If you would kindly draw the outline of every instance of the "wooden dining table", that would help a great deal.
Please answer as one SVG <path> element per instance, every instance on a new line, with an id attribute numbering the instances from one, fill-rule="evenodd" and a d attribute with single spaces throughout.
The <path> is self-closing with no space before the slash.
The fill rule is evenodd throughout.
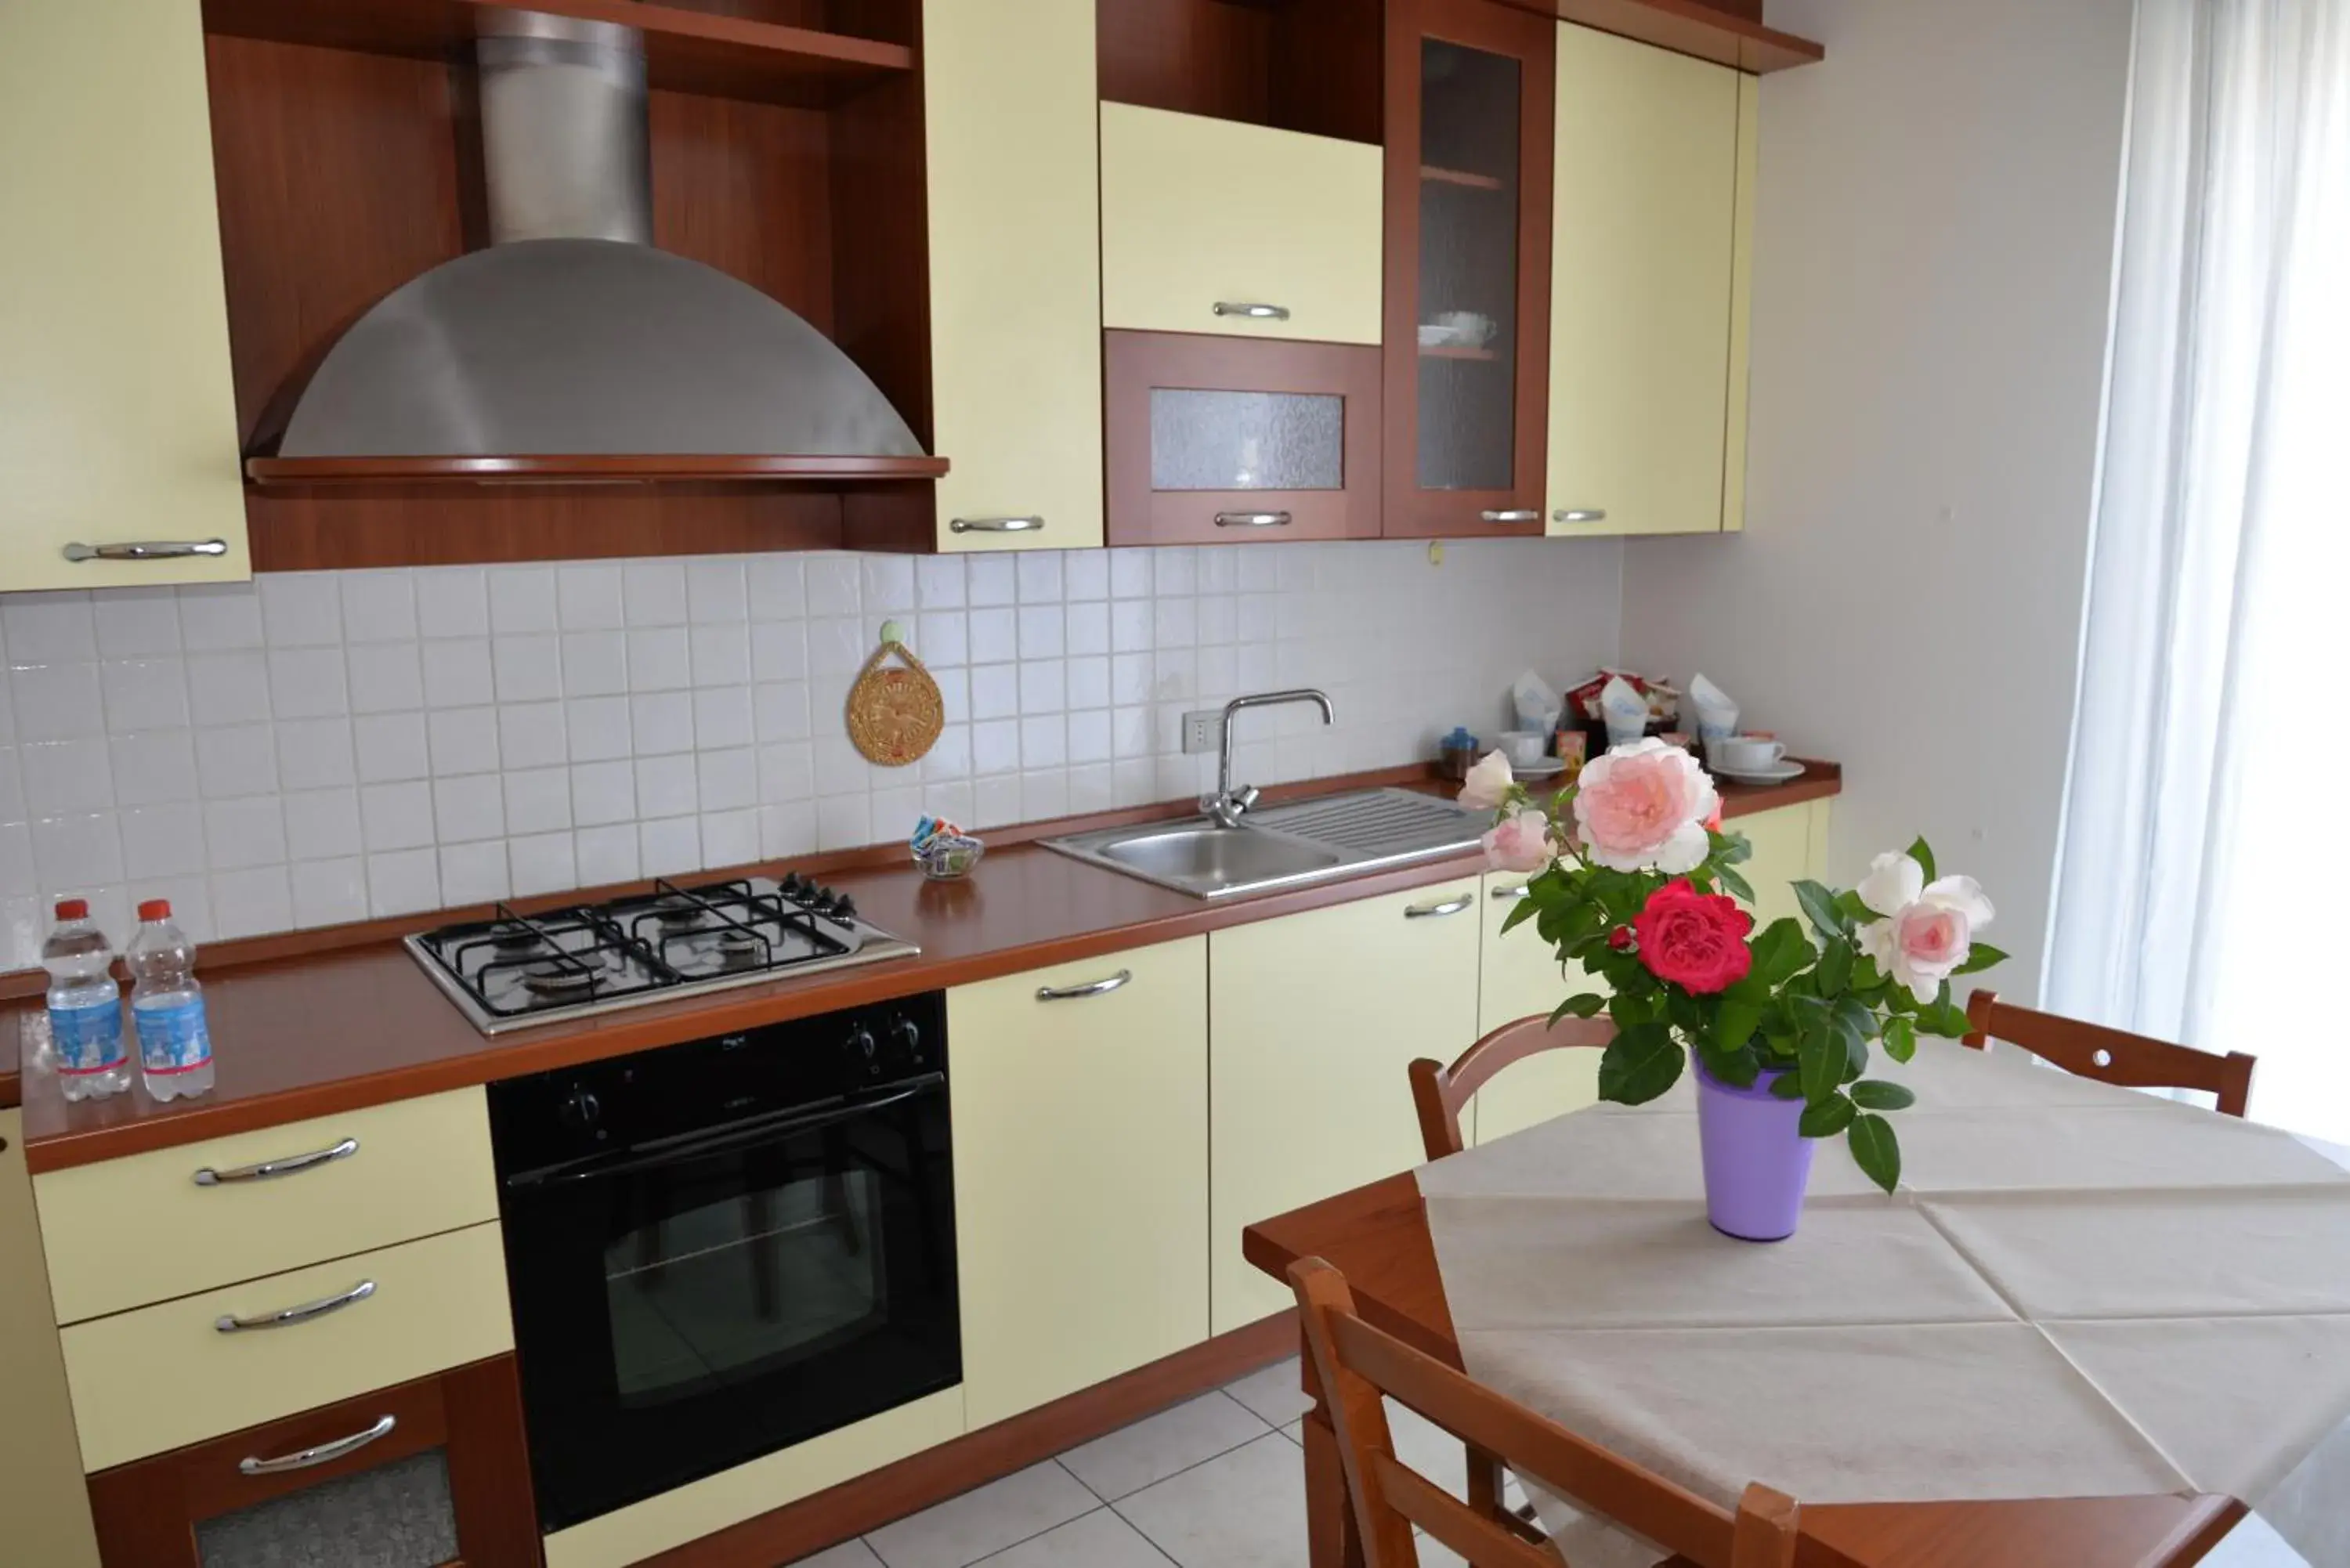
<path id="1" fill-rule="evenodd" d="M 2212 1514 L 2194 1493 L 2125 1497 L 1842 1503 L 1803 1507 L 1799 1568 L 2128 1568 L 2198 1559 L 2247 1511 L 2239 1501 Z M 1461 1360 L 1417 1180 L 1407 1171 L 1250 1226 L 1243 1232 L 1243 1255 L 1252 1265 L 1286 1282 L 1286 1269 L 1300 1258 L 1321 1257 L 1344 1272 L 1366 1320 L 1458 1368 Z M 1363 1553 L 1347 1504 L 1336 1438 L 1310 1358 L 1300 1357 L 1304 1392 L 1315 1402 L 1302 1429 L 1311 1568 L 1362 1568 Z"/>

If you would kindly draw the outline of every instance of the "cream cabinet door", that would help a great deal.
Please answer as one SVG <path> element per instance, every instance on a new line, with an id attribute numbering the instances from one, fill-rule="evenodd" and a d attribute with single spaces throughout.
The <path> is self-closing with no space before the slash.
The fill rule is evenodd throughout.
<path id="1" fill-rule="evenodd" d="M 951 464 L 935 489 L 941 549 L 1073 548 L 1103 544 L 1104 502 L 1095 0 L 942 0 L 922 6 L 935 451 Z"/>
<path id="2" fill-rule="evenodd" d="M 1213 1330 L 1222 1334 L 1294 1304 L 1287 1288 L 1245 1263 L 1241 1231 L 1248 1224 L 1412 1167 L 1424 1158 L 1406 1069 L 1419 1055 L 1449 1060 L 1473 1041 L 1477 1026 L 1480 881 L 1472 875 L 1412 890 L 1216 931 L 1210 936 L 1210 1158 Z"/>
<path id="3" fill-rule="evenodd" d="M 1571 24 L 1559 25 L 1548 473 L 1549 532 L 1565 535 L 1713 532 L 1724 526 L 1740 158 L 1740 75 L 1735 70 Z"/>
<path id="4" fill-rule="evenodd" d="M 7 238 L 0 245 L 0 590 L 161 584 L 243 578 L 249 571 L 213 167 L 201 11 L 196 0 L 106 0 L 99 5 L 32 2 L 0 7 L 0 202 Z M 217 551 L 138 560 L 69 560 L 68 548 L 134 543 Z"/>
<path id="5" fill-rule="evenodd" d="M 1829 802 L 1821 800 L 1733 818 L 1725 826 L 1748 838 L 1752 852 L 1750 861 L 1737 868 L 1757 893 L 1754 908 L 1758 929 L 1783 917 L 1802 917 L 1792 885 L 1797 879 L 1818 879 L 1824 876 Z"/>
<path id="6" fill-rule="evenodd" d="M 53 1325 L 42 1248 L 25 1162 L 21 1111 L 0 1108 L 0 1521 L 7 1560 L 54 1568 L 97 1568 L 99 1558 L 58 1336 Z"/>
<path id="7" fill-rule="evenodd" d="M 1518 1019 L 1551 1013 L 1567 995 L 1585 990 L 1605 990 L 1604 982 L 1582 978 L 1579 962 L 1573 981 L 1565 974 L 1553 949 L 1542 941 L 1531 920 L 1504 934 L 1500 928 L 1523 897 L 1523 874 L 1490 873 L 1484 877 L 1481 937 L 1479 1035 Z M 1596 1102 L 1599 1052 L 1576 1048 L 1548 1053 L 1513 1064 L 1490 1082 L 1472 1100 L 1463 1122 L 1464 1136 L 1472 1143 L 1483 1143 Z"/>
<path id="8" fill-rule="evenodd" d="M 1208 939 L 1203 937 L 950 990 L 947 996 L 966 1418 L 973 1430 L 1179 1351 L 1208 1336 Z"/>
<path id="9" fill-rule="evenodd" d="M 1101 115 L 1103 318 L 1107 327 L 1376 344 L 1382 339 L 1384 155 L 1380 147 L 1227 120 L 1104 101 Z"/>

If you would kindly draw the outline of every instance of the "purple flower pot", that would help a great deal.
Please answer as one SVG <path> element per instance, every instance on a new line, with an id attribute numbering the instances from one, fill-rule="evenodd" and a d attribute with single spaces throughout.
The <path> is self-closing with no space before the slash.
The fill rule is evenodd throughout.
<path id="1" fill-rule="evenodd" d="M 1714 1229 L 1735 1239 L 1771 1242 L 1787 1238 L 1796 1230 L 1814 1156 L 1814 1141 L 1799 1135 L 1803 1100 L 1779 1098 L 1770 1092 L 1777 1073 L 1765 1073 L 1749 1088 L 1737 1088 L 1715 1078 L 1693 1054 L 1708 1217 Z"/>

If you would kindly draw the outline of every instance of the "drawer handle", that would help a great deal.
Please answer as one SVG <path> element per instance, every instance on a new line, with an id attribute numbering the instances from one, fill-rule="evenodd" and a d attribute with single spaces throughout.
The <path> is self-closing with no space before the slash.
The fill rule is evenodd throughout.
<path id="1" fill-rule="evenodd" d="M 949 530 L 953 533 L 1023 533 L 1041 531 L 1045 527 L 1045 519 L 1041 515 L 951 518 Z"/>
<path id="2" fill-rule="evenodd" d="M 347 1138 L 328 1148 L 282 1159 L 275 1159 L 223 1171 L 209 1167 L 197 1169 L 192 1179 L 200 1187 L 270 1179 L 307 1170 L 354 1156 L 361 1147 L 356 1138 Z"/>
<path id="3" fill-rule="evenodd" d="M 1286 526 L 1293 522 L 1292 514 L 1286 510 L 1272 512 L 1237 512 L 1219 513 L 1214 515 L 1214 525 L 1220 528 L 1230 527 L 1255 528 Z"/>
<path id="4" fill-rule="evenodd" d="M 1429 905 L 1418 905 L 1407 908 L 1403 912 L 1406 919 L 1440 918 L 1458 914 L 1470 909 L 1473 902 L 1473 894 L 1461 894 L 1445 901 Z"/>
<path id="5" fill-rule="evenodd" d="M 203 556 L 216 557 L 225 556 L 229 547 L 224 540 L 214 538 L 206 540 L 126 542 L 92 545 L 74 541 L 64 545 L 61 554 L 68 562 L 78 563 L 93 560 L 140 561 Z"/>
<path id="6" fill-rule="evenodd" d="M 1217 302 L 1212 307 L 1212 313 L 1218 317 L 1240 317 L 1244 318 L 1287 321 L 1291 314 L 1287 307 L 1273 304 L 1244 302 Z"/>
<path id="7" fill-rule="evenodd" d="M 221 1316 L 215 1322 L 216 1332 L 224 1334 L 296 1325 L 332 1314 L 368 1299 L 376 1293 L 377 1285 L 372 1280 L 364 1280 L 349 1290 L 339 1294 L 254 1317 Z"/>
<path id="8" fill-rule="evenodd" d="M 1491 524 L 1511 524 L 1535 523 L 1541 521 L 1541 512 L 1536 509 L 1484 510 L 1480 514 L 1482 521 Z"/>
<path id="9" fill-rule="evenodd" d="M 1081 999 L 1106 994 L 1122 988 L 1132 981 L 1133 976 L 1130 970 L 1120 970 L 1111 976 L 1090 983 L 1063 988 L 1040 988 L 1036 993 L 1038 1001 L 1048 1002 Z"/>
<path id="10" fill-rule="evenodd" d="M 238 1463 L 239 1473 L 248 1477 L 272 1475 L 312 1468 L 337 1460 L 391 1433 L 397 1426 L 396 1417 L 387 1414 L 365 1430 L 287 1455 L 268 1459 L 247 1457 Z"/>
<path id="11" fill-rule="evenodd" d="M 1524 885 L 1512 887 L 1503 887 L 1492 888 L 1489 897 L 1495 901 L 1515 901 L 1523 898 L 1527 895 L 1528 889 Z"/>
<path id="12" fill-rule="evenodd" d="M 1605 521 L 1609 514 L 1604 509 L 1594 508 L 1590 509 L 1559 509 L 1553 514 L 1554 519 L 1563 524 L 1596 523 Z"/>

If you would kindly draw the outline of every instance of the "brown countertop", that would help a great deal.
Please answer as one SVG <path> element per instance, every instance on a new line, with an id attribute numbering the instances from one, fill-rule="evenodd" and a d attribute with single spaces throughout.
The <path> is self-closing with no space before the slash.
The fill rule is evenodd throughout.
<path id="1" fill-rule="evenodd" d="M 853 896 L 866 919 L 921 946 L 920 956 L 484 1037 L 434 986 L 396 939 L 401 931 L 438 924 L 448 915 L 216 946 L 203 973 L 216 1056 L 215 1088 L 194 1101 L 156 1102 L 140 1088 L 106 1100 L 69 1105 L 23 1046 L 42 1006 L 36 990 L 0 1002 L 0 1055 L 26 1061 L 21 1085 L 28 1163 L 38 1173 L 460 1087 L 1118 951 L 1482 871 L 1475 854 L 1273 894 L 1210 903 L 1079 862 L 1021 840 L 1190 810 L 1173 805 L 992 835 L 998 846 L 965 883 L 930 883 L 893 854 L 811 857 L 806 864 Z M 1839 793 L 1840 769 L 1814 763 L 1802 778 L 1772 787 L 1723 785 L 1726 816 L 1734 817 Z M 1397 782 L 1441 790 L 1417 773 L 1394 771 L 1276 792 L 1292 794 Z"/>

